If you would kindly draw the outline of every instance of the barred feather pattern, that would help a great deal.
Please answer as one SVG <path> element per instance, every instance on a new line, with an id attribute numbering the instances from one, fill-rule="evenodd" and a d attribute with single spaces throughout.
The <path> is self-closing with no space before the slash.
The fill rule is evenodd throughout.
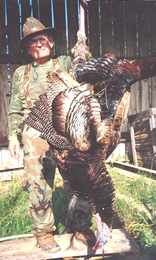
<path id="1" fill-rule="evenodd" d="M 78 81 L 76 81 L 68 74 L 60 70 L 48 73 L 46 94 L 40 95 L 40 100 L 36 102 L 35 107 L 31 109 L 31 112 L 26 120 L 27 123 L 41 132 L 41 137 L 47 140 L 52 146 L 57 164 L 63 177 L 67 180 L 77 196 L 87 199 L 90 203 L 94 213 L 99 213 L 101 218 L 109 227 L 111 226 L 114 212 L 114 188 L 111 179 L 106 170 L 105 161 L 118 144 L 125 118 L 127 114 L 130 96 L 129 89 L 132 84 L 145 77 L 156 75 L 156 59 L 156 55 L 140 61 L 117 60 L 113 54 L 107 54 L 102 57 L 96 58 L 92 58 L 87 61 L 83 60 L 83 55 L 77 60 L 78 64 L 75 66 L 74 75 Z"/>
<path id="2" fill-rule="evenodd" d="M 76 78 L 78 82 L 89 82 L 91 83 L 94 84 L 103 80 L 109 79 L 112 68 L 117 62 L 117 61 L 116 57 L 112 54 L 111 54 L 108 53 L 103 56 L 98 58 L 91 58 L 84 63 L 80 63 L 78 67 L 77 65 Z"/>
<path id="3" fill-rule="evenodd" d="M 77 150 L 69 151 L 65 155 L 63 151 L 54 149 L 54 153 L 57 164 L 60 171 L 63 177 L 63 178 L 67 179 L 72 189 L 76 195 L 88 200 L 91 206 L 94 213 L 98 212 L 100 215 L 102 220 L 106 222 L 109 227 L 112 225 L 112 221 L 114 212 L 114 189 L 113 184 L 109 175 L 106 169 L 105 163 L 106 155 L 103 148 L 99 146 L 95 146 L 95 147 L 89 150 L 89 152 L 81 152 Z M 59 156 L 63 158 L 62 163 L 59 157 Z"/>
<path id="4" fill-rule="evenodd" d="M 93 142 L 96 138 L 97 129 L 97 125 L 101 123 L 101 110 L 97 99 L 93 97 L 92 96 L 90 90 L 86 90 L 84 91 L 79 93 L 73 101 L 68 112 L 66 120 L 66 134 L 68 138 L 73 141 L 72 142 L 73 146 L 77 147 L 78 150 L 86 151 L 90 149 L 93 143 Z M 93 127 L 94 125 L 94 130 L 92 129 Z"/>
<path id="5" fill-rule="evenodd" d="M 30 125 L 36 129 L 41 132 L 41 136 L 42 138 L 47 140 L 50 144 L 59 148 L 66 149 L 73 149 L 72 145 L 66 137 L 60 135 L 56 130 L 53 123 L 53 119 L 52 104 L 56 96 L 61 92 L 67 89 L 68 87 L 79 86 L 79 85 L 80 84 L 75 81 L 67 74 L 68 75 L 66 78 L 66 73 L 62 72 L 62 70 L 57 70 L 57 72 L 49 72 L 47 76 L 47 92 L 41 95 L 39 101 L 35 102 L 35 106 L 31 109 L 31 111 L 26 119 L 26 123 Z"/>

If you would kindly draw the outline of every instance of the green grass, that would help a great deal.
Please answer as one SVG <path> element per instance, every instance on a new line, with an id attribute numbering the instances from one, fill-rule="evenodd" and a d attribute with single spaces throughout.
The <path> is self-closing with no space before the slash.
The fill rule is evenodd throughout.
<path id="1" fill-rule="evenodd" d="M 0 195 L 0 217 L 1 215 L 0 222 L 0 237 L 2 237 L 21 234 L 30 233 L 32 230 L 28 207 L 28 195 L 27 193 L 22 191 L 21 186 L 19 181 L 15 181 L 8 185 L 7 184 L 7 189 L 3 189 L 3 191 Z"/>
<path id="2" fill-rule="evenodd" d="M 126 228 L 130 232 L 131 232 L 134 237 L 143 248 L 150 248 L 156 246 L 156 181 L 151 181 L 145 177 L 140 175 L 139 177 L 135 178 L 127 177 L 120 173 L 122 170 L 116 169 L 111 170 L 111 175 L 115 185 L 116 195 L 116 203 L 117 213 L 122 223 Z"/>

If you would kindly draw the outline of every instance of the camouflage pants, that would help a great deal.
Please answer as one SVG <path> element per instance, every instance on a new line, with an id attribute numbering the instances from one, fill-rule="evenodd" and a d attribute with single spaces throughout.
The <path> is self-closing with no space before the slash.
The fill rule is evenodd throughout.
<path id="1" fill-rule="evenodd" d="M 39 137 L 39 132 L 25 125 L 22 136 L 22 139 L 24 147 L 24 163 L 25 167 L 22 182 L 22 186 L 23 190 L 30 192 L 30 213 L 32 221 L 34 233 L 35 236 L 39 236 L 43 235 L 48 232 L 51 232 L 55 230 L 54 219 L 52 208 L 52 192 L 53 184 L 55 173 L 55 164 L 50 147 L 47 142 Z M 79 200 L 76 207 L 77 207 L 87 214 L 91 220 L 91 212 L 89 204 L 85 201 Z M 68 192 L 71 189 L 67 188 Z M 70 195 L 71 197 L 71 190 Z"/>

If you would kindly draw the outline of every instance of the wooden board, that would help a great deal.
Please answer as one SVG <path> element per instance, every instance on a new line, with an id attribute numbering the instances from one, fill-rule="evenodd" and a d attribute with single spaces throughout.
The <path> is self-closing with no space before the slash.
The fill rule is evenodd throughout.
<path id="1" fill-rule="evenodd" d="M 102 255 L 102 251 L 100 247 L 95 251 L 90 248 L 86 247 L 83 243 L 80 243 L 73 239 L 73 246 L 71 246 L 71 240 L 72 234 L 64 234 L 62 235 L 56 235 L 55 238 L 58 243 L 61 247 L 61 251 L 54 253 L 45 253 L 40 249 L 35 246 L 35 238 L 30 238 L 7 241 L 0 243 L 0 259 L 3 260 L 34 260 L 55 259 L 59 259 L 67 257 L 71 257 L 98 256 Z M 128 232 L 124 229 L 113 229 L 112 236 L 112 240 L 107 243 L 104 248 L 105 255 L 120 254 L 129 253 L 136 253 L 140 250 L 138 246 Z"/>
<path id="2" fill-rule="evenodd" d="M 129 171 L 135 173 L 139 173 L 140 175 L 140 173 L 148 175 L 146 176 L 150 178 L 156 179 L 156 172 L 155 170 L 147 169 L 149 168 L 139 167 L 131 164 L 127 164 L 122 162 L 114 161 L 113 164 L 114 167 L 116 167 Z"/>

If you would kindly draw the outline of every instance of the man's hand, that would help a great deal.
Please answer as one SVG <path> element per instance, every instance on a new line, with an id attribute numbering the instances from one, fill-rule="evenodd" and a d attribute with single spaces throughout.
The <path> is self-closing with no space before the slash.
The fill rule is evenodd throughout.
<path id="1" fill-rule="evenodd" d="M 18 159 L 20 155 L 20 143 L 18 139 L 16 138 L 11 139 L 9 140 L 9 144 L 8 148 L 10 152 L 10 154 L 13 158 Z"/>

